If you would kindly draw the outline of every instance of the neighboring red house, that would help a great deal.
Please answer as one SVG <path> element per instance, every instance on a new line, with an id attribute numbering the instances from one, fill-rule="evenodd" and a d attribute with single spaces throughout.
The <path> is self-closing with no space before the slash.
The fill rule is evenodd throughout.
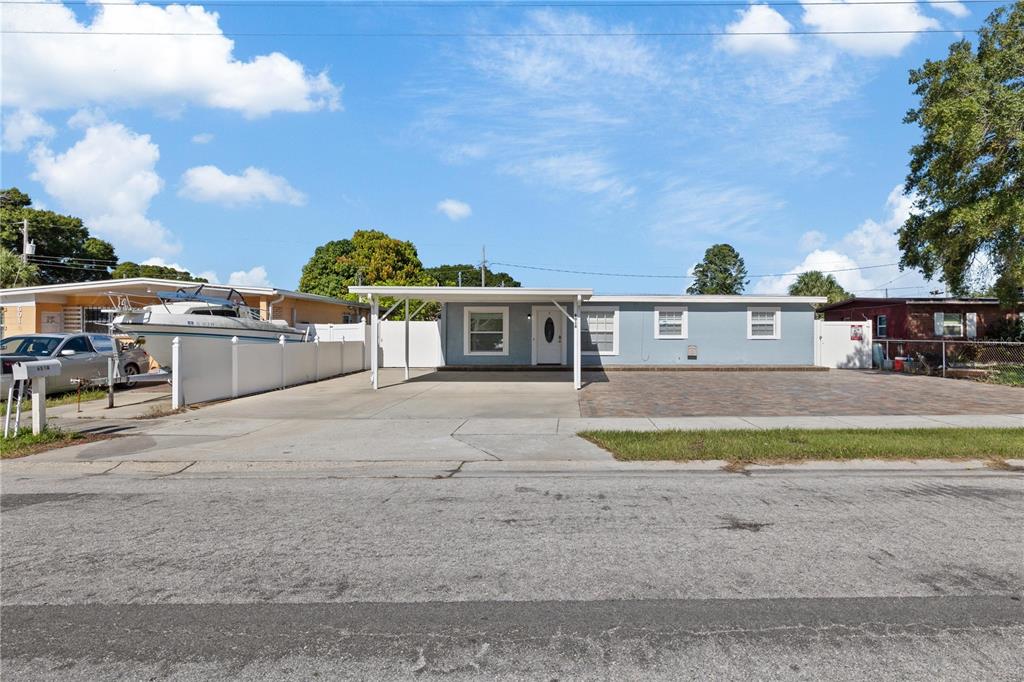
<path id="1" fill-rule="evenodd" d="M 984 338 L 994 336 L 1004 320 L 1020 317 L 1021 305 L 1009 310 L 1002 308 L 995 298 L 853 298 L 848 300 L 823 306 L 818 309 L 826 321 L 872 320 L 875 340 L 892 339 L 923 340 Z"/>

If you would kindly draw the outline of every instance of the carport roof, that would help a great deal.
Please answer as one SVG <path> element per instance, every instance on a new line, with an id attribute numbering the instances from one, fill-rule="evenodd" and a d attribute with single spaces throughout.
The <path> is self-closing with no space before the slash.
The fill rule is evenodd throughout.
<path id="1" fill-rule="evenodd" d="M 441 302 L 476 303 L 547 301 L 555 300 L 569 302 L 575 301 L 577 296 L 588 299 L 593 295 L 593 289 L 541 288 L 499 287 L 459 287 L 419 286 L 349 286 L 349 292 L 355 294 L 417 299 Z"/>

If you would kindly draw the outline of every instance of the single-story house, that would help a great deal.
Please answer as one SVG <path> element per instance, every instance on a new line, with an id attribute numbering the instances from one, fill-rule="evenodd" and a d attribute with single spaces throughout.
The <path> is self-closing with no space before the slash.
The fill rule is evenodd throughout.
<path id="1" fill-rule="evenodd" d="M 3 336 L 20 333 L 81 332 L 107 333 L 113 314 L 112 310 L 120 298 L 127 298 L 137 305 L 156 304 L 156 292 L 197 287 L 200 283 L 148 278 L 125 278 L 5 289 L 0 292 L 0 318 Z M 250 307 L 259 309 L 263 319 L 283 320 L 289 324 L 334 324 L 355 323 L 368 316 L 368 304 L 270 287 L 250 286 L 206 285 L 206 291 L 238 291 Z"/>
<path id="2" fill-rule="evenodd" d="M 850 321 L 869 320 L 873 322 L 875 339 L 926 340 L 986 338 L 996 335 L 1006 320 L 1020 317 L 1021 307 L 1010 309 L 1001 308 L 996 298 L 860 298 L 856 297 L 819 308 L 826 321 Z"/>
<path id="3" fill-rule="evenodd" d="M 548 365 L 573 367 L 575 387 L 580 388 L 583 367 L 648 366 L 814 366 L 814 306 L 826 302 L 823 296 L 599 296 L 590 289 L 554 289 L 534 288 L 359 286 L 348 289 L 370 299 L 371 347 L 379 346 L 379 321 L 412 300 L 440 302 L 442 347 L 446 367 L 527 367 Z M 376 386 L 378 357 L 371 352 L 371 379 Z M 381 314 L 381 297 L 397 302 Z"/>

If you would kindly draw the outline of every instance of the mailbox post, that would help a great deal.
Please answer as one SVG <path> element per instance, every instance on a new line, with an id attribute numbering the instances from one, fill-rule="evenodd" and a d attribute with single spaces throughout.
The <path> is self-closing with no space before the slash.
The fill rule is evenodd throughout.
<path id="1" fill-rule="evenodd" d="M 19 395 L 24 394 L 24 388 L 29 380 L 33 381 L 32 404 L 32 422 L 33 434 L 38 435 L 46 426 L 46 377 L 60 375 L 62 367 L 58 360 L 42 360 L 41 361 L 19 362 L 12 365 L 12 380 L 21 382 L 22 389 Z M 15 435 L 20 427 L 20 399 L 19 401 L 19 413 L 15 423 Z"/>

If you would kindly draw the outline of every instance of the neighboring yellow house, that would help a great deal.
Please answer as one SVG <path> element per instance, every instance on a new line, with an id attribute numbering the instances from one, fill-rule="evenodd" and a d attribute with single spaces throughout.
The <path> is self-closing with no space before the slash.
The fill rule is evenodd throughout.
<path id="1" fill-rule="evenodd" d="M 127 297 L 136 305 L 150 305 L 158 302 L 155 295 L 159 291 L 174 291 L 180 288 L 194 289 L 199 283 L 147 278 L 127 278 L 65 284 L 35 286 L 0 290 L 0 309 L 3 336 L 24 333 L 83 332 L 108 333 L 114 307 L 120 298 Z M 355 323 L 368 318 L 369 305 L 334 298 L 269 287 L 206 285 L 206 291 L 214 296 L 232 289 L 241 294 L 250 307 L 259 309 L 263 319 L 283 320 L 290 325 Z"/>

